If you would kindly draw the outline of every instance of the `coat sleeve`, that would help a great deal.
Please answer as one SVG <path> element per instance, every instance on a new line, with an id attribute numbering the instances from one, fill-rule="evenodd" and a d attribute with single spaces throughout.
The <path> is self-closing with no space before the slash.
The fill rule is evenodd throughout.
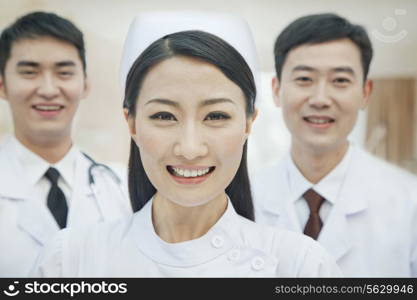
<path id="1" fill-rule="evenodd" d="M 59 232 L 52 241 L 45 246 L 38 257 L 34 267 L 30 274 L 30 277 L 63 277 L 63 245 L 65 241 L 67 235 L 67 231 L 66 229 Z"/>
<path id="2" fill-rule="evenodd" d="M 299 266 L 297 272 L 297 277 L 343 277 L 342 273 L 335 261 L 319 243 L 311 239 L 310 240 L 310 244 L 305 253 L 304 257 L 301 258 Z"/>

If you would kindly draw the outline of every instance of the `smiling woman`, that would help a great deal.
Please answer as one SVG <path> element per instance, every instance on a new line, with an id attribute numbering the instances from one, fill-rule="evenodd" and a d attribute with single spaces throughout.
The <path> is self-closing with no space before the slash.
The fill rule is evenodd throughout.
<path id="1" fill-rule="evenodd" d="M 254 116 L 255 85 L 250 69 L 238 52 L 234 48 L 227 49 L 219 39 L 206 33 L 196 31 L 173 34 L 154 42 L 136 61 L 127 78 L 126 94 L 124 106 L 133 140 L 131 150 L 129 179 L 132 205 L 138 211 L 157 191 L 155 199 L 156 204 L 163 198 L 184 206 L 195 206 L 205 204 L 214 198 L 224 209 L 226 202 L 225 187 L 229 186 L 227 193 L 238 213 L 253 220 L 253 210 L 246 166 L 246 139 L 249 133 Z M 208 172 L 200 176 L 193 176 L 197 170 Z M 201 37 L 206 37 L 205 44 L 201 45 Z"/>
<path id="2" fill-rule="evenodd" d="M 256 93 L 255 82 L 251 69 L 238 51 L 218 36 L 198 29 L 171 33 L 158 38 L 141 53 L 132 64 L 126 80 L 124 109 L 132 140 L 129 168 L 129 186 L 132 205 L 136 212 L 133 217 L 116 223 L 95 227 L 84 232 L 64 231 L 47 250 L 40 261 L 36 276 L 76 276 L 171 277 L 208 277 L 331 276 L 340 275 L 337 266 L 317 243 L 306 237 L 286 231 L 254 224 L 252 200 L 246 168 L 246 144 L 256 112 L 254 106 Z M 246 33 L 243 29 L 236 34 Z"/>

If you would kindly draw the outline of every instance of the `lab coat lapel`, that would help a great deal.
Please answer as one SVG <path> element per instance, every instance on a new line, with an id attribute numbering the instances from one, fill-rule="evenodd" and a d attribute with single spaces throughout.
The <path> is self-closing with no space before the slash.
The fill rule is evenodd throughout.
<path id="1" fill-rule="evenodd" d="M 9 149 L 8 144 L 9 143 L 5 143 L 0 149 L 0 197 L 8 198 L 10 199 L 21 200 L 25 199 L 28 193 L 27 188 L 27 184 L 25 184 L 24 174 L 22 169 L 16 158 L 11 154 L 12 149 Z"/>
<path id="2" fill-rule="evenodd" d="M 364 165 L 361 160 L 360 154 L 357 149 L 353 149 L 354 151 L 351 159 L 351 163 L 348 170 L 338 198 L 326 221 L 318 238 L 318 240 L 332 255 L 336 260 L 336 261 L 340 259 L 350 251 L 352 247 L 352 237 L 348 227 L 349 218 L 367 209 L 368 205 L 364 189 L 362 187 L 369 178 L 366 178 L 366 171 L 363 167 Z"/>
<path id="3" fill-rule="evenodd" d="M 280 164 L 286 164 L 286 160 L 282 160 L 277 168 L 273 168 L 274 172 L 268 178 L 265 187 L 268 187 L 267 192 L 265 195 L 264 209 L 267 214 L 273 215 L 273 219 L 277 220 L 277 224 L 273 225 L 283 226 L 283 227 L 293 231 L 300 232 L 301 228 L 299 223 L 297 217 L 293 201 L 296 196 L 291 194 L 288 173 L 286 166 Z"/>
<path id="4" fill-rule="evenodd" d="M 30 235 L 42 245 L 44 245 L 57 231 L 58 233 L 59 228 L 56 222 L 46 206 L 47 205 L 43 205 L 34 199 L 26 199 L 19 204 L 19 210 L 17 222 L 18 226 L 19 227 Z"/>
<path id="5" fill-rule="evenodd" d="M 352 243 L 349 230 L 348 229 L 346 212 L 341 205 L 335 204 L 335 206 L 330 213 L 322 229 L 318 238 L 318 242 L 323 245 L 326 250 L 331 254 L 336 261 L 343 257 L 352 247 Z"/>
<path id="6" fill-rule="evenodd" d="M 27 233 L 41 244 L 43 244 L 59 229 L 55 221 L 49 212 L 48 208 L 36 199 L 31 199 L 27 184 L 25 182 L 24 170 L 13 155 L 10 155 L 11 151 L 7 143 L 3 145 L 0 151 L 0 181 L 1 186 L 0 191 L 0 197 L 6 198 L 16 202 L 18 207 L 17 226 Z"/>

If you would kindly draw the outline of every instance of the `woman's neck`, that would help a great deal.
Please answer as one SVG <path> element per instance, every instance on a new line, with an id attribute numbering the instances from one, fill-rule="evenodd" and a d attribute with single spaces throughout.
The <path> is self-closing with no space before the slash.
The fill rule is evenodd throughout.
<path id="1" fill-rule="evenodd" d="M 182 242 L 198 238 L 202 236 L 208 232 L 220 218 L 226 210 L 228 201 L 225 193 L 223 193 L 211 200 L 205 204 L 193 207 L 184 207 L 168 199 L 167 199 L 158 193 L 154 196 L 152 211 L 152 218 L 155 231 L 161 239 L 169 243 L 175 243 Z"/>

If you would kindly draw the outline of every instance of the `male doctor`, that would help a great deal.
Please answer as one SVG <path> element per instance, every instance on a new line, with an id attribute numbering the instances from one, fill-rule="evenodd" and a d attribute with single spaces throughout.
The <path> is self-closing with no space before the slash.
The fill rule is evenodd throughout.
<path id="1" fill-rule="evenodd" d="M 6 100 L 10 106 L 14 127 L 14 136 L 7 140 L 0 148 L 0 277 L 23 277 L 28 275 L 42 246 L 59 230 L 68 226 L 83 226 L 100 221 L 115 219 L 131 212 L 127 198 L 123 196 L 123 187 L 112 181 L 111 176 L 95 172 L 94 179 L 99 191 L 94 193 L 89 183 L 89 168 L 94 163 L 74 146 L 71 136 L 72 122 L 80 101 L 86 96 L 88 89 L 83 35 L 71 22 L 52 13 L 36 12 L 22 17 L 3 31 L 0 37 L 0 97 Z M 98 181 L 104 187 L 99 190 Z"/>
<path id="2" fill-rule="evenodd" d="M 283 161 L 255 177 L 254 190 L 257 222 L 286 227 L 291 230 L 304 233 L 319 241 L 334 257 L 346 276 L 371 277 L 400 277 L 417 276 L 417 181 L 415 177 L 395 167 L 372 156 L 349 142 L 347 138 L 355 124 L 359 110 L 365 108 L 372 89 L 372 82 L 366 78 L 372 57 L 372 47 L 365 29 L 333 14 L 320 14 L 302 17 L 287 26 L 277 38 L 274 49 L 276 70 L 276 77 L 271 80 L 275 104 L 282 108 L 284 120 L 292 136 L 290 152 Z"/>

